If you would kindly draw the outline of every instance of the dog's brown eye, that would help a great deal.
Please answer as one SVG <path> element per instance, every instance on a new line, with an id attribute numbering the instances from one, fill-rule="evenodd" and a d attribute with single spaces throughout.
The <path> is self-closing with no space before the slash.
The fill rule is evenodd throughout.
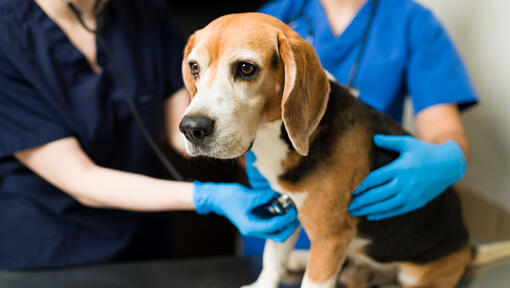
<path id="1" fill-rule="evenodd" d="M 247 76 L 248 76 L 252 75 L 255 71 L 256 69 L 254 65 L 249 63 L 243 62 L 239 64 L 239 71 L 242 75 Z"/>
<path id="2" fill-rule="evenodd" d="M 189 65 L 190 70 L 191 74 L 194 79 L 198 79 L 200 70 L 199 67 L 198 63 L 194 62 L 190 62 Z"/>
<path id="3" fill-rule="evenodd" d="M 259 70 L 257 66 L 256 65 L 249 62 L 245 62 L 241 61 L 236 63 L 232 66 L 232 72 L 236 80 L 240 80 L 247 81 L 254 79 L 256 75 L 257 75 Z"/>

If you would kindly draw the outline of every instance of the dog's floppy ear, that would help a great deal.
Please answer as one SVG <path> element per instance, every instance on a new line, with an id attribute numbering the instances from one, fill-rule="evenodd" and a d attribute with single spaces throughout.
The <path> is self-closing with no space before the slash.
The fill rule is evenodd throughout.
<path id="1" fill-rule="evenodd" d="M 195 79 L 192 77 L 187 57 L 191 51 L 193 49 L 196 36 L 196 32 L 194 34 L 190 36 L 184 50 L 184 54 L 182 62 L 182 74 L 185 86 L 187 90 L 191 97 L 194 97 L 196 93 Z"/>
<path id="2" fill-rule="evenodd" d="M 295 150 L 302 155 L 308 155 L 310 137 L 317 127 L 326 109 L 330 88 L 329 82 L 327 76 L 320 63 L 319 59 L 311 45 L 293 31 L 287 36 L 280 32 L 278 34 L 278 43 L 280 56 L 284 64 L 285 73 L 283 94 L 281 106 L 283 123 Z"/>

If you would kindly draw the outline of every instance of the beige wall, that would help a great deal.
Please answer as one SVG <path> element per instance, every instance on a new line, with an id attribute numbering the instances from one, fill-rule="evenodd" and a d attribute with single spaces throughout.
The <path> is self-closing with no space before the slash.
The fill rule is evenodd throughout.
<path id="1" fill-rule="evenodd" d="M 419 0 L 425 6 L 431 8 L 448 31 L 463 58 L 481 101 L 480 105 L 464 114 L 463 119 L 471 146 L 471 162 L 467 173 L 460 186 L 465 187 L 510 211 L 510 16 L 510 0 Z"/>

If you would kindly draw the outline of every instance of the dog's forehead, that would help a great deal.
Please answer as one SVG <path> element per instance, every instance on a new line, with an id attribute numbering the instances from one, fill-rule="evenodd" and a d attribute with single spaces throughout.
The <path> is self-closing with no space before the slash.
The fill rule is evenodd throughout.
<path id="1" fill-rule="evenodd" d="M 230 55 L 239 51 L 252 51 L 262 56 L 271 56 L 271 52 L 277 49 L 277 32 L 280 29 L 273 24 L 270 18 L 258 15 L 253 15 L 251 12 L 246 14 L 237 14 L 220 17 L 198 32 L 193 54 L 198 54 L 207 53 L 208 57 L 213 61 L 223 55 Z"/>

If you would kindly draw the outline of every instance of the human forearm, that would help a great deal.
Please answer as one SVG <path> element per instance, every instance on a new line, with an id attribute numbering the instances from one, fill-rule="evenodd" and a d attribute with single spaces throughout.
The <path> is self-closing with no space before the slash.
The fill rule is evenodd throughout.
<path id="1" fill-rule="evenodd" d="M 157 211 L 180 210 L 189 210 L 194 209 L 192 194 L 193 190 L 192 183 L 180 182 L 157 179 L 146 176 L 96 166 L 88 169 L 73 181 L 64 185 L 63 190 L 68 190 L 84 205 L 100 208 L 109 208 L 138 211 Z"/>
<path id="2" fill-rule="evenodd" d="M 16 158 L 37 174 L 50 183 L 71 196 L 84 205 L 101 208 L 110 208 L 140 211 L 156 211 L 194 209 L 192 197 L 193 187 L 191 183 L 177 182 L 153 178 L 141 175 L 114 170 L 97 166 L 84 152 L 75 138 L 65 138 L 37 147 L 16 153 Z"/>
<path id="3" fill-rule="evenodd" d="M 166 100 L 165 107 L 165 124 L 167 137 L 169 142 L 175 150 L 182 154 L 182 155 L 186 155 L 183 139 L 181 134 L 179 130 L 179 125 L 182 118 L 185 110 L 189 104 L 190 95 L 184 89 L 180 89 L 172 95 Z"/>
<path id="4" fill-rule="evenodd" d="M 430 143 L 441 144 L 446 142 L 449 140 L 453 140 L 460 146 L 464 153 L 466 160 L 469 160 L 469 146 L 460 117 L 457 105 L 453 104 L 443 104 L 441 105 L 436 105 L 428 108 L 420 112 L 416 117 L 416 125 L 418 132 L 418 138 Z"/>
<path id="5" fill-rule="evenodd" d="M 439 131 L 442 133 L 436 133 L 438 134 L 433 136 L 435 137 L 427 138 L 429 139 L 420 136 L 421 139 L 427 142 L 437 144 L 442 144 L 448 141 L 449 140 L 453 140 L 460 146 L 464 153 L 464 155 L 467 161 L 469 158 L 469 147 L 467 139 L 463 131 L 456 131 L 452 130 L 450 131 Z"/>

